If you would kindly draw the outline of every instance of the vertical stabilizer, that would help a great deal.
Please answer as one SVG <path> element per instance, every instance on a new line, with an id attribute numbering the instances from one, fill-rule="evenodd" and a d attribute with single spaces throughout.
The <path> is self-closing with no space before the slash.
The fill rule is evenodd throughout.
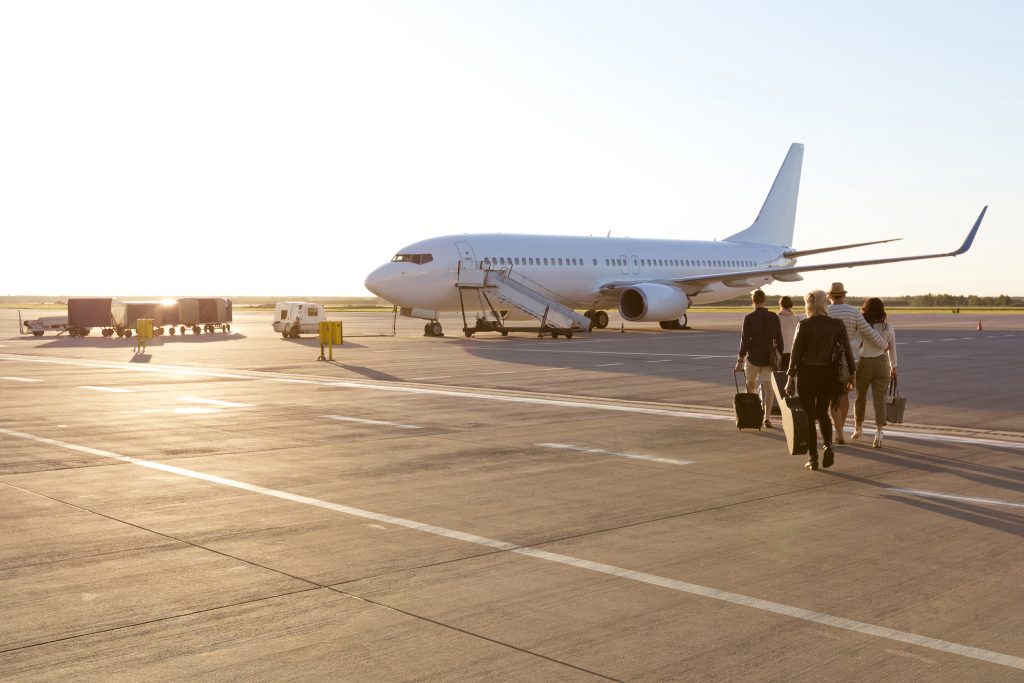
<path id="1" fill-rule="evenodd" d="M 767 197 L 754 223 L 746 229 L 727 238 L 727 241 L 791 246 L 793 237 L 804 145 L 793 142 Z"/>

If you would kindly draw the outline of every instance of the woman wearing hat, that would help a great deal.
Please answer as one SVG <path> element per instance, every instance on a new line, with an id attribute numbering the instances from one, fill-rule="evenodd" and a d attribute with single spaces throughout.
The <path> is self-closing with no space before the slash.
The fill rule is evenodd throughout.
<path id="1" fill-rule="evenodd" d="M 785 390 L 787 395 L 792 396 L 799 382 L 799 398 L 807 416 L 808 424 L 809 458 L 804 467 L 813 470 L 818 470 L 818 457 L 815 421 L 819 423 L 823 442 L 822 467 L 830 468 L 835 460 L 832 442 L 833 433 L 829 410 L 830 404 L 837 399 L 840 388 L 837 384 L 832 361 L 832 353 L 837 341 L 841 343 L 849 368 L 855 367 L 845 325 L 841 321 L 831 318 L 827 313 L 828 295 L 822 290 L 814 290 L 805 297 L 807 318 L 798 324 L 788 372 L 789 376 Z"/>

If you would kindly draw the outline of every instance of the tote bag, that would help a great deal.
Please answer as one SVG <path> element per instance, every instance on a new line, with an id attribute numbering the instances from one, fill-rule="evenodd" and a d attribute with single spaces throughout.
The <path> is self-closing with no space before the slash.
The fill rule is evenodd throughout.
<path id="1" fill-rule="evenodd" d="M 893 378 L 889 385 L 886 400 L 886 418 L 888 423 L 902 423 L 906 404 L 906 398 L 899 394 L 896 378 Z"/>

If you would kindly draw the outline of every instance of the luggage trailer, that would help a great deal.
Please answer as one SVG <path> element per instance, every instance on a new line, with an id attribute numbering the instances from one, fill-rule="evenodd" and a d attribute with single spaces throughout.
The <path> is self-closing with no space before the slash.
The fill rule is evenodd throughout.
<path id="1" fill-rule="evenodd" d="M 116 302 L 110 298 L 68 298 L 68 317 L 48 317 L 23 322 L 23 327 L 37 337 L 48 331 L 57 331 L 58 335 L 67 332 L 71 337 L 88 336 L 93 328 L 99 328 L 103 337 L 130 337 L 137 332 L 138 319 L 152 319 L 156 336 L 166 333 L 173 335 L 179 331 L 184 335 L 189 328 L 194 334 L 230 331 L 230 325 L 233 316 L 231 299 L 225 298 L 189 298 L 174 300 L 125 302 Z"/>

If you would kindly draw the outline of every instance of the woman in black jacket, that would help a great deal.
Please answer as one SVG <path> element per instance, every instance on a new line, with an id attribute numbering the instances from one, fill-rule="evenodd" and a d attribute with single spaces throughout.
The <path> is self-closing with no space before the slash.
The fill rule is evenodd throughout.
<path id="1" fill-rule="evenodd" d="M 847 384 L 852 386 L 854 379 L 851 372 L 854 367 L 853 356 L 844 323 L 840 320 L 829 317 L 827 313 L 827 294 L 822 290 L 814 290 L 805 297 L 807 318 L 799 323 L 792 350 L 786 394 L 792 396 L 796 388 L 808 419 L 809 459 L 805 467 L 812 470 L 818 470 L 818 456 L 815 421 L 819 422 L 824 446 L 822 464 L 826 469 L 834 463 L 834 452 L 832 446 L 832 426 L 829 414 L 829 405 L 838 399 L 840 391 L 848 388 L 839 384 L 837 377 L 838 369 L 833 361 L 833 351 L 839 344 L 851 374 Z"/>

